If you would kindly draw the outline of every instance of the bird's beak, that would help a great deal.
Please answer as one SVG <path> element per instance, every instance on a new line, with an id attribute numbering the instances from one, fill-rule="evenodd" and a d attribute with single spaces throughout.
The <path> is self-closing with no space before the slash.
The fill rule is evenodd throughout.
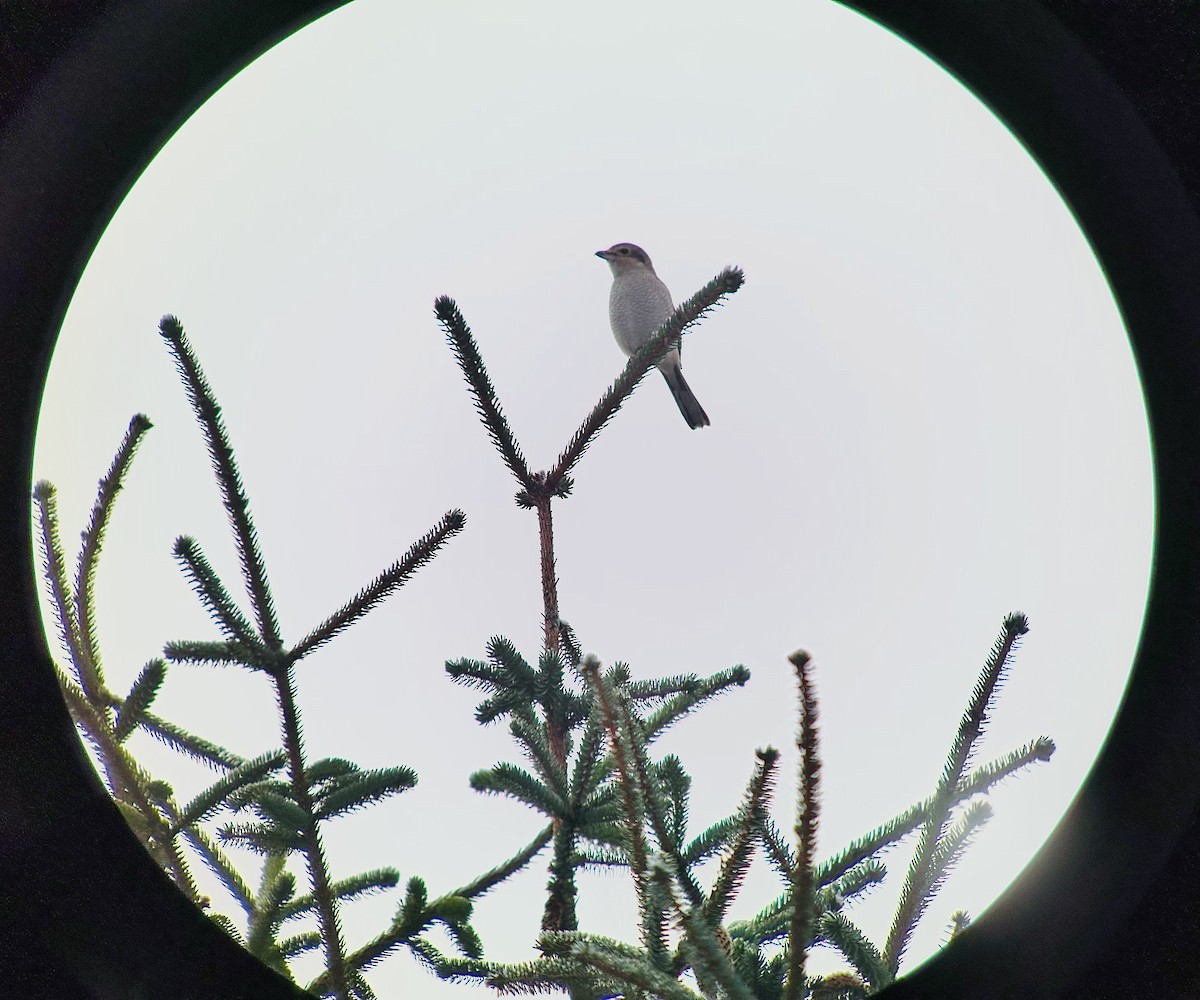
<path id="1" fill-rule="evenodd" d="M 602 250 L 596 252 L 596 256 L 607 261 L 611 260 L 614 255 L 608 250 Z"/>

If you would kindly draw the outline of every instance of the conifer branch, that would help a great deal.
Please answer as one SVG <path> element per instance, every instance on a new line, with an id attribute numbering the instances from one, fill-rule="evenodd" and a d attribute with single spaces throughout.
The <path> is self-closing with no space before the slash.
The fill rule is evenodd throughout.
<path id="1" fill-rule="evenodd" d="M 147 710 L 154 700 L 165 678 L 166 672 L 166 665 L 162 659 L 153 659 L 145 665 L 132 685 L 128 695 L 118 707 L 113 725 L 114 735 L 118 742 L 123 742 L 141 723 Z"/>
<path id="2" fill-rule="evenodd" d="M 781 832 L 769 816 L 765 816 L 759 832 L 768 858 L 786 883 L 790 886 L 794 877 L 795 859 L 790 848 L 785 841 Z"/>
<path id="3" fill-rule="evenodd" d="M 501 762 L 488 769 L 475 772 L 470 776 L 470 784 L 473 789 L 480 792 L 507 795 L 554 819 L 561 818 L 565 811 L 565 802 L 555 791 L 524 769 L 506 762 Z"/>
<path id="4" fill-rule="evenodd" d="M 466 518 L 462 511 L 452 510 L 412 546 L 407 552 L 350 601 L 299 642 L 290 652 L 289 659 L 294 662 L 323 645 L 357 621 L 389 595 L 404 584 L 423 566 L 431 560 L 449 539 L 462 530 Z"/>
<path id="5" fill-rule="evenodd" d="M 695 687 L 690 690 L 682 691 L 667 700 L 648 717 L 644 725 L 648 739 L 651 743 L 672 725 L 715 696 L 734 686 L 743 686 L 749 679 L 751 672 L 741 664 L 719 672 L 707 678 L 697 679 Z"/>
<path id="6" fill-rule="evenodd" d="M 818 865 L 815 870 L 816 885 L 824 885 L 843 874 L 860 862 L 895 844 L 912 832 L 928 819 L 935 804 L 935 796 L 931 796 L 895 817 L 875 831 L 853 841 L 842 851 Z M 952 809 L 973 796 L 986 793 L 991 787 L 1020 770 L 1033 764 L 1049 760 L 1055 748 L 1052 740 L 1042 737 L 987 764 L 981 766 L 961 780 L 951 802 Z"/>
<path id="7" fill-rule="evenodd" d="M 244 848 L 264 856 L 287 855 L 302 849 L 302 839 L 296 832 L 280 828 L 270 824 L 257 821 L 244 821 L 227 824 L 220 828 L 219 833 L 221 840 Z"/>
<path id="8" fill-rule="evenodd" d="M 161 742 L 211 767 L 228 768 L 237 767 L 244 763 L 245 759 L 236 754 L 149 712 L 144 712 L 141 721 L 142 727 Z"/>
<path id="9" fill-rule="evenodd" d="M 971 917 L 965 910 L 958 910 L 951 914 L 949 925 L 947 929 L 947 934 L 946 943 L 948 944 L 957 938 L 971 923 Z"/>
<path id="10" fill-rule="evenodd" d="M 331 886 L 331 891 L 339 900 L 346 901 L 378 893 L 396 886 L 399 881 L 399 874 L 394 868 L 383 868 L 364 872 L 352 877 L 338 881 Z M 313 912 L 317 905 L 315 898 L 310 894 L 291 899 L 280 911 L 281 922 L 285 922 L 305 916 Z"/>
<path id="11" fill-rule="evenodd" d="M 101 479 L 97 496 L 86 528 L 83 533 L 77 568 L 75 595 L 80 649 L 84 652 L 88 681 L 83 687 L 92 697 L 103 688 L 103 672 L 94 619 L 95 600 L 94 581 L 104 535 L 114 503 L 139 443 L 152 424 L 145 415 L 138 413 L 132 419 L 107 474 Z"/>
<path id="12" fill-rule="evenodd" d="M 562 654 L 568 664 L 574 669 L 578 670 L 583 658 L 583 653 L 573 630 L 569 624 L 560 617 L 559 622 L 559 634 Z"/>
<path id="13" fill-rule="evenodd" d="M 553 942 L 547 934 L 538 943 L 552 956 L 560 953 L 569 959 L 576 968 L 575 979 L 583 970 L 594 970 L 593 975 L 600 973 L 590 985 L 600 996 L 612 996 L 614 986 L 632 987 L 652 997 L 664 1000 L 701 1000 L 700 996 L 681 982 L 647 962 L 644 953 L 640 950 L 597 935 L 578 934 L 573 936 L 561 935 L 562 942 Z M 493 977 L 488 984 L 498 985 Z M 563 977 L 558 982 L 570 981 Z"/>
<path id="14" fill-rule="evenodd" d="M 778 763 L 778 752 L 772 747 L 756 751 L 757 763 L 743 798 L 736 828 L 720 867 L 718 876 L 704 904 L 704 914 L 713 926 L 723 922 L 729 907 L 741 886 L 752 859 L 758 831 L 767 803 L 771 797 L 774 773 Z"/>
<path id="15" fill-rule="evenodd" d="M 236 462 L 221 415 L 221 409 L 215 399 L 179 320 L 168 314 L 160 322 L 160 332 L 171 350 L 179 373 L 196 416 L 202 427 L 228 518 L 234 534 L 240 562 L 254 610 L 260 636 L 269 648 L 278 649 L 282 645 L 277 617 L 256 532 Z"/>
<path id="16" fill-rule="evenodd" d="M 691 841 L 681 853 L 685 863 L 690 867 L 701 864 L 722 849 L 742 824 L 743 818 L 740 812 L 723 819 L 712 825 Z"/>
<path id="17" fill-rule="evenodd" d="M 1006 671 L 1010 658 L 1020 639 L 1029 629 L 1025 615 L 1015 613 L 1006 616 L 1000 634 L 976 683 L 952 745 L 915 854 L 905 882 L 884 953 L 888 968 L 895 974 L 913 930 L 933 891 L 937 872 L 934 866 L 940 842 L 951 812 L 953 801 L 972 753 L 986 725 L 989 708 Z"/>
<path id="18" fill-rule="evenodd" d="M 175 542 L 173 554 L 182 566 L 192 588 L 229 641 L 250 644 L 259 641 L 252 627 L 240 610 L 206 557 L 195 539 L 189 536 L 180 536 Z"/>
<path id="19" fill-rule="evenodd" d="M 678 306 L 649 341 L 629 359 L 623 371 L 604 394 L 572 438 L 545 479 L 545 490 L 551 494 L 569 474 L 600 431 L 611 419 L 647 373 L 659 363 L 686 332 L 726 296 L 737 291 L 745 281 L 741 269 L 727 267 L 693 296 Z"/>
<path id="20" fill-rule="evenodd" d="M 526 490 L 534 489 L 533 479 L 520 448 L 504 414 L 476 343 L 455 301 L 446 295 L 435 300 L 435 315 L 445 331 L 447 339 L 475 400 L 475 407 L 501 457 L 520 485 Z"/>
<path id="21" fill-rule="evenodd" d="M 337 901 L 330 888 L 330 872 L 321 834 L 319 822 L 308 784 L 305 753 L 291 664 L 273 674 L 282 725 L 283 744 L 287 757 L 288 777 L 292 799 L 301 816 L 295 844 L 303 853 L 307 864 L 311 891 L 317 901 L 317 918 L 324 945 L 326 970 L 333 995 L 339 1000 L 348 1000 L 346 954 Z"/>
<path id="22" fill-rule="evenodd" d="M 289 959 L 310 951 L 314 951 L 321 947 L 320 933 L 314 930 L 300 933 L 278 941 L 277 947 L 282 956 Z"/>
<path id="23" fill-rule="evenodd" d="M 892 982 L 895 976 L 882 955 L 856 925 L 839 912 L 830 912 L 822 916 L 820 923 L 820 936 L 839 950 L 873 992 Z"/>
<path id="24" fill-rule="evenodd" d="M 184 640 L 165 643 L 163 650 L 164 657 L 173 662 L 218 666 L 244 666 L 270 673 L 278 668 L 277 658 L 258 643 L 244 643 L 233 641 Z"/>
<path id="25" fill-rule="evenodd" d="M 814 894 L 813 863 L 819 807 L 819 783 L 820 761 L 818 755 L 817 706 L 810 675 L 811 657 L 800 649 L 789 657 L 795 669 L 799 694 L 799 720 L 796 744 L 800 759 L 800 778 L 797 793 L 797 817 L 795 827 L 797 842 L 796 861 L 792 871 L 792 910 L 788 938 L 789 963 L 783 1000 L 802 1000 L 805 977 L 806 952 L 812 928 Z"/>
<path id="26" fill-rule="evenodd" d="M 613 694 L 600 670 L 599 660 L 589 655 L 583 662 L 581 669 L 593 685 L 598 709 L 608 736 L 611 752 L 619 779 L 619 786 L 624 805 L 628 855 L 638 898 L 645 919 L 645 907 L 648 849 L 643 830 L 645 807 L 638 784 L 628 737 L 618 726 Z"/>
<path id="27" fill-rule="evenodd" d="M 684 843 L 687 833 L 691 779 L 684 770 L 680 759 L 673 753 L 661 759 L 654 768 L 654 781 L 661 789 L 665 800 L 666 812 L 664 818 L 668 836 L 675 847 L 684 856 Z M 689 864 L 695 863 L 684 857 Z"/>
<path id="28" fill-rule="evenodd" d="M 144 846 L 190 900 L 198 904 L 200 898 L 183 854 L 167 822 L 151 797 L 149 776 L 118 741 L 108 718 L 91 702 L 80 688 L 70 685 L 62 689 L 71 714 L 81 725 L 87 738 L 95 748 L 105 770 L 109 790 L 118 804 L 126 807 L 125 814 L 136 831 L 140 829 Z"/>
<path id="29" fill-rule="evenodd" d="M 253 907 L 253 894 L 240 875 L 204 830 L 195 824 L 184 826 L 180 824 L 178 811 L 171 802 L 159 800 L 158 804 L 171 828 L 185 838 L 242 909 L 249 915 Z"/>
<path id="30" fill-rule="evenodd" d="M 714 927 L 701 913 L 676 905 L 676 916 L 684 930 L 687 942 L 691 947 L 692 966 L 698 981 L 703 985 L 704 978 L 711 978 L 715 981 L 721 993 L 732 1000 L 755 1000 L 754 996 L 734 967 Z"/>
<path id="31" fill-rule="evenodd" d="M 949 825 L 936 849 L 931 863 L 932 879 L 930 888 L 918 909 L 917 919 L 924 915 L 925 908 L 949 875 L 970 842 L 993 814 L 992 805 L 982 800 L 970 804 L 956 821 Z"/>
<path id="32" fill-rule="evenodd" d="M 41 480 L 34 487 L 33 496 L 38 507 L 44 577 L 48 585 L 59 629 L 60 640 L 75 674 L 75 679 L 88 697 L 94 697 L 99 680 L 90 673 L 85 652 L 80 641 L 80 632 L 65 568 L 65 560 L 60 538 L 56 493 L 55 487 L 49 481 Z"/>
<path id="33" fill-rule="evenodd" d="M 550 790 L 567 804 L 569 794 L 566 783 L 566 775 L 553 755 L 547 737 L 544 724 L 532 718 L 515 715 L 510 724 L 510 730 L 513 736 L 523 747 L 541 779 Z"/>
<path id="34" fill-rule="evenodd" d="M 314 801 L 315 817 L 323 821 L 363 807 L 371 803 L 413 788 L 417 782 L 417 773 L 406 765 L 386 768 L 359 771 L 352 777 L 340 780 L 327 792 Z"/>
<path id="35" fill-rule="evenodd" d="M 285 764 L 285 756 L 282 750 L 274 750 L 251 759 L 232 769 L 197 795 L 183 807 L 173 828 L 178 830 L 195 825 L 209 818 L 226 803 L 234 792 L 279 770 Z"/>
<path id="36" fill-rule="evenodd" d="M 958 802 L 970 796 L 987 792 L 992 787 L 1017 771 L 1036 763 L 1048 761 L 1056 750 L 1054 741 L 1047 737 L 1040 737 L 1035 740 L 992 761 L 977 768 L 960 782 L 957 795 Z"/>
<path id="37" fill-rule="evenodd" d="M 704 893 L 680 852 L 680 845 L 672 836 L 666 820 L 667 808 L 659 793 L 659 785 L 651 776 L 652 769 L 648 757 L 648 737 L 637 716 L 631 711 L 629 700 L 618 693 L 615 699 L 620 716 L 618 731 L 627 738 L 629 758 L 632 762 L 638 789 L 641 794 L 642 813 L 639 818 L 642 823 L 648 822 L 658 844 L 669 860 L 671 873 L 684 892 L 692 908 L 699 910 L 705 906 Z M 662 912 L 653 906 L 648 906 L 649 921 L 646 934 L 657 933 L 663 917 Z M 646 884 L 648 903 L 653 901 L 654 880 L 650 879 Z M 625 779 L 623 775 L 619 782 L 623 787 Z M 654 940 L 648 936 L 647 941 Z"/>
<path id="38" fill-rule="evenodd" d="M 481 897 L 497 885 L 524 867 L 550 842 L 552 835 L 552 825 L 547 825 L 528 845 L 512 857 L 463 886 L 455 890 L 451 895 L 472 899 Z"/>

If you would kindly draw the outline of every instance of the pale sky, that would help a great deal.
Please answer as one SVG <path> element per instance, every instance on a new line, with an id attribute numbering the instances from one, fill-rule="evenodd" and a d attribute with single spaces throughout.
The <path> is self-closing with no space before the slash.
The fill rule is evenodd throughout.
<path id="1" fill-rule="evenodd" d="M 692 772 L 695 831 L 735 808 L 759 745 L 784 750 L 775 818 L 792 826 L 795 700 L 787 653 L 802 646 L 815 656 L 824 766 L 819 855 L 826 856 L 931 792 L 973 683 L 1006 613 L 1022 609 L 1032 621 L 979 758 L 983 762 L 1045 733 L 1059 753 L 991 796 L 997 813 L 934 904 L 911 946 L 908 968 L 937 948 L 954 909 L 980 914 L 1045 840 L 1084 778 L 1120 701 L 1144 611 L 1153 529 L 1151 455 L 1139 382 L 1121 320 L 1099 266 L 1065 204 L 1023 148 L 973 95 L 905 42 L 827 0 L 769 3 L 423 4 L 357 0 L 278 45 L 223 88 L 178 131 L 133 188 L 101 240 L 68 311 L 47 386 L 35 475 L 57 483 L 66 544 L 72 545 L 132 413 L 155 421 L 120 497 L 99 578 L 101 640 L 112 688 L 122 692 L 166 640 L 217 636 L 169 554 L 178 534 L 194 535 L 232 589 L 239 574 L 202 441 L 156 327 L 162 313 L 180 316 L 221 402 L 251 500 L 286 639 L 296 641 L 404 551 L 449 508 L 465 509 L 468 527 L 400 593 L 297 671 L 309 754 L 417 769 L 418 788 L 324 829 L 337 878 L 385 864 L 426 878 L 433 895 L 462 884 L 520 848 L 542 825 L 516 803 L 471 792 L 469 773 L 518 756 L 502 725 L 484 731 L 472 719 L 479 696 L 448 681 L 444 660 L 483 656 L 488 637 L 502 633 L 534 659 L 542 633 L 535 516 L 511 503 L 515 485 L 485 436 L 431 308 L 440 293 L 458 300 L 532 468 L 546 468 L 625 361 L 607 329 L 608 268 L 592 253 L 619 240 L 642 244 L 679 301 L 730 263 L 745 268 L 747 284 L 685 341 L 684 369 L 713 426 L 689 432 L 658 376 L 649 377 L 577 468 L 575 495 L 555 506 L 561 608 L 587 650 L 647 677 L 747 665 L 753 678 L 660 741 Z M 277 743 L 272 690 L 260 675 L 173 666 L 155 711 L 249 757 Z M 544 859 L 479 904 L 474 921 L 493 959 L 529 957 L 547 880 Z M 619 877 L 582 880 L 581 926 L 634 940 L 632 891 Z M 461 996 L 400 953 L 368 976 L 381 996 Z M 889 881 L 847 914 L 882 945 L 913 844 L 891 854 Z M 142 760 L 186 799 L 210 776 L 147 738 L 135 741 Z M 351 950 L 383 928 L 400 899 L 397 893 L 343 911 Z M 744 887 L 734 917 L 749 916 L 781 891 L 764 863 Z"/>

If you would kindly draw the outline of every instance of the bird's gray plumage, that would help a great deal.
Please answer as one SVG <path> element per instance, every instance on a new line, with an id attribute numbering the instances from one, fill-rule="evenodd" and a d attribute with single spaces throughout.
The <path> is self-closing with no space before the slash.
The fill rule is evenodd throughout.
<path id="1" fill-rule="evenodd" d="M 620 243 L 596 254 L 608 262 L 614 277 L 609 300 L 609 317 L 613 334 L 623 352 L 630 356 L 648 342 L 674 309 L 671 293 L 655 272 L 650 258 L 642 248 L 630 243 Z M 709 419 L 683 377 L 679 350 L 675 348 L 670 351 L 658 366 L 682 414 L 692 429 L 709 425 Z"/>

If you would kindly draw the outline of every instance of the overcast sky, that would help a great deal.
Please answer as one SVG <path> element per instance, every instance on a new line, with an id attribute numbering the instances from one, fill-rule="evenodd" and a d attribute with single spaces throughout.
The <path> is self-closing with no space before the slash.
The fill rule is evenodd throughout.
<path id="1" fill-rule="evenodd" d="M 180 316 L 220 399 L 251 499 L 286 638 L 296 642 L 455 506 L 466 510 L 467 529 L 399 594 L 297 671 L 310 755 L 415 767 L 420 786 L 384 805 L 325 828 L 336 876 L 390 864 L 444 892 L 522 847 L 541 822 L 514 803 L 470 792 L 468 774 L 515 755 L 503 726 L 482 730 L 471 718 L 479 696 L 446 679 L 444 660 L 479 656 L 496 633 L 536 658 L 542 632 L 535 517 L 512 503 L 515 485 L 488 441 L 431 311 L 437 294 L 458 299 L 531 466 L 546 468 L 625 361 L 607 327 L 608 268 L 592 254 L 619 240 L 644 245 L 678 302 L 730 263 L 745 268 L 747 285 L 685 341 L 684 369 L 713 426 L 690 432 L 658 376 L 649 377 L 577 468 L 575 494 L 555 507 L 561 608 L 587 650 L 647 677 L 747 665 L 753 679 L 662 740 L 693 773 L 696 829 L 734 808 L 760 745 L 784 750 L 775 817 L 791 827 L 796 696 L 786 654 L 801 646 L 815 656 L 823 757 L 822 857 L 930 793 L 974 681 L 1006 613 L 1022 609 L 1031 623 L 980 760 L 1049 734 L 1059 753 L 992 796 L 997 814 L 938 898 L 910 949 L 910 965 L 938 947 L 951 911 L 981 912 L 1046 838 L 1084 778 L 1120 701 L 1144 611 L 1153 528 L 1149 444 L 1138 378 L 1118 311 L 1084 236 L 1049 181 L 1000 121 L 944 71 L 883 29 L 829 2 L 410 3 L 357 0 L 280 44 L 221 89 L 165 146 L 112 219 L 74 297 L 53 360 L 38 438 L 35 474 L 59 485 L 64 538 L 72 545 L 132 413 L 155 421 L 120 497 L 99 578 L 101 640 L 112 687 L 122 692 L 166 640 L 217 636 L 169 554 L 178 534 L 194 535 L 232 588 L 239 575 L 202 441 L 156 327 L 163 312 Z M 277 743 L 273 696 L 262 676 L 174 666 L 155 710 L 249 757 Z M 478 906 L 476 923 L 492 958 L 528 957 L 544 900 L 542 859 Z M 583 928 L 634 939 L 632 891 L 612 877 L 582 880 Z M 882 944 L 913 845 L 892 854 L 889 881 L 849 915 Z M 457 996 L 399 955 L 370 975 L 380 995 Z M 186 799 L 208 776 L 146 738 L 135 750 Z M 384 926 L 399 899 L 388 896 L 344 911 L 351 949 Z M 781 891 L 764 865 L 747 883 L 734 916 L 747 917 Z"/>

